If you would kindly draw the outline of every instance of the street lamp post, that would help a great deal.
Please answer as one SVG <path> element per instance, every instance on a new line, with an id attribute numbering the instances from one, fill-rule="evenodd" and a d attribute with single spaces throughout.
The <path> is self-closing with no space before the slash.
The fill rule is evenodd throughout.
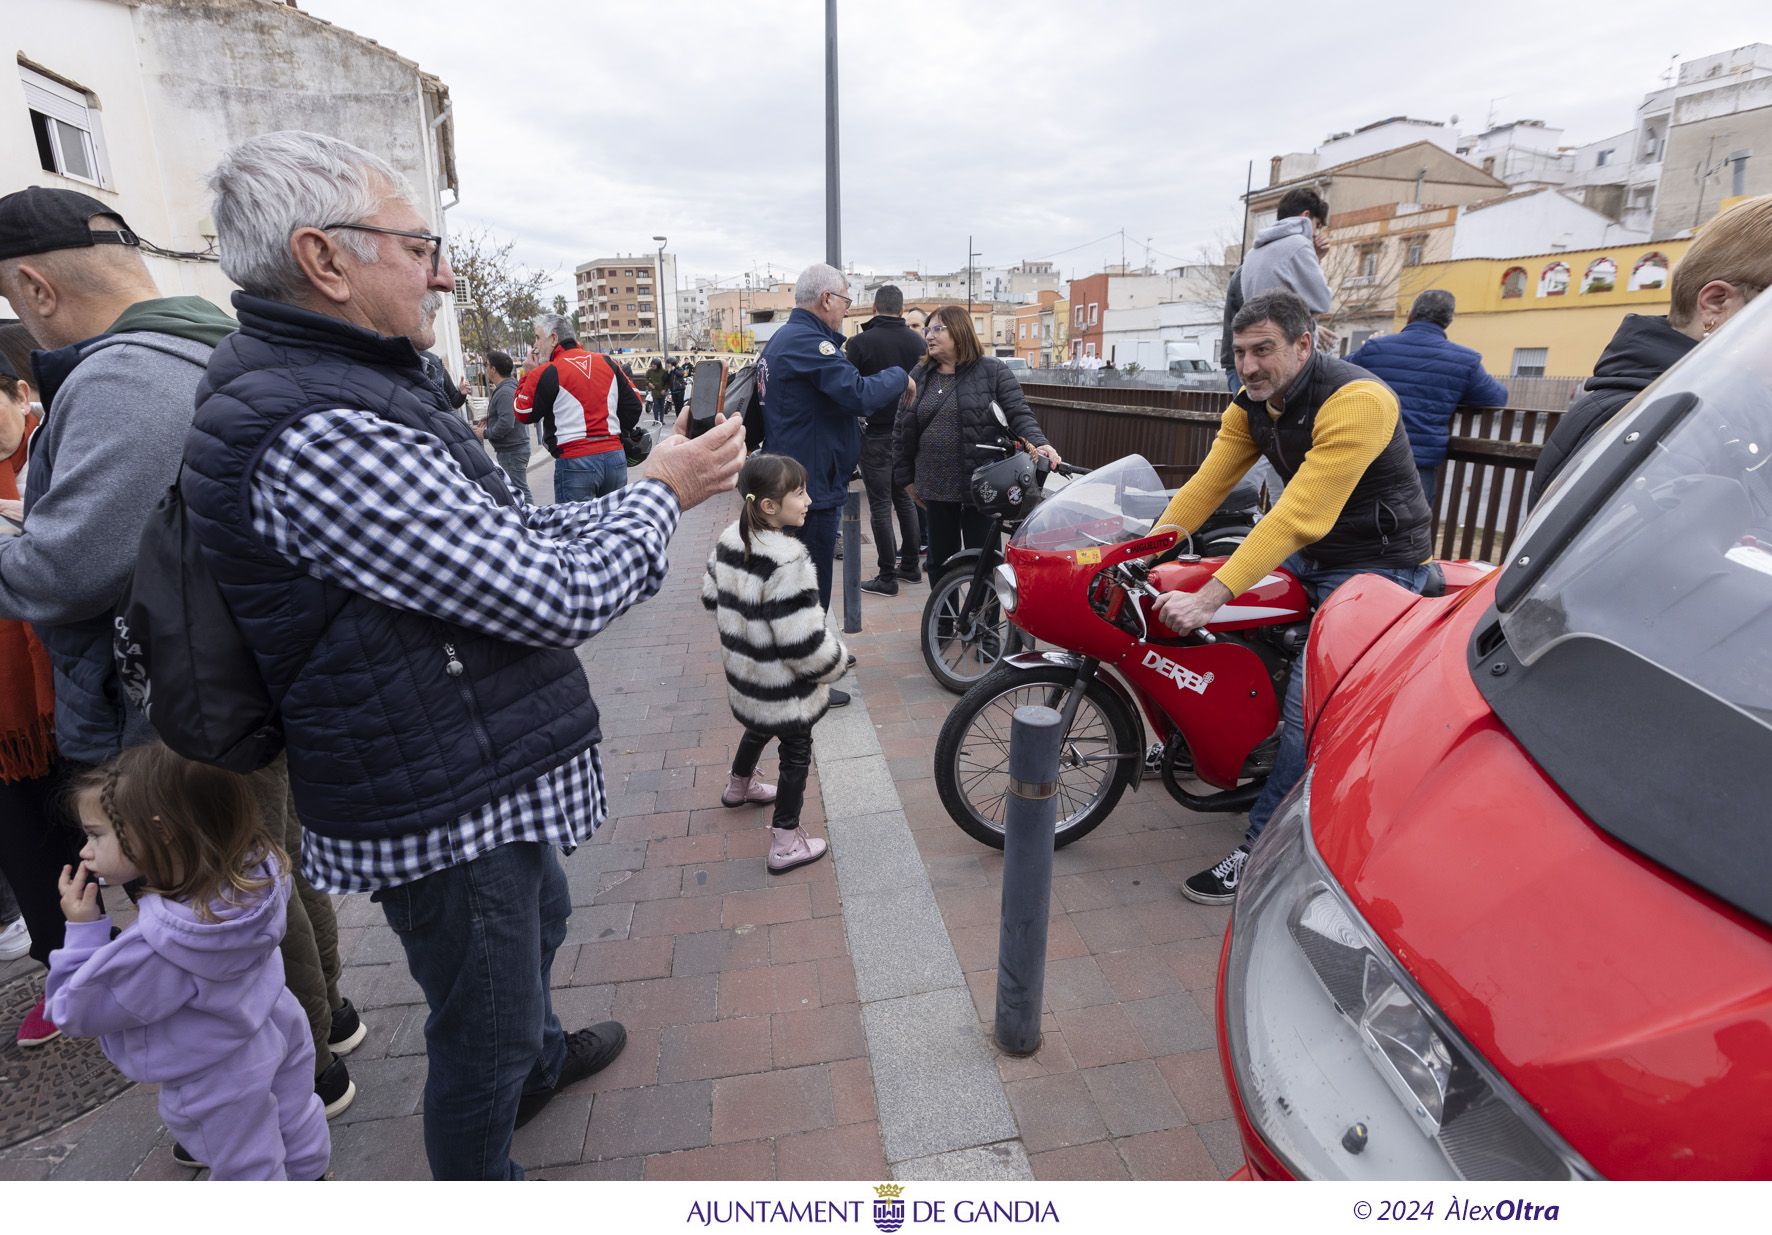
<path id="1" fill-rule="evenodd" d="M 664 250 L 668 237 L 656 235 L 652 237 L 658 244 L 657 276 L 655 280 L 655 287 L 657 310 L 657 318 L 659 325 L 659 340 L 665 367 L 669 368 L 669 357 L 666 306 L 662 283 L 662 262 Z"/>
<path id="2" fill-rule="evenodd" d="M 826 262 L 839 270 L 843 269 L 841 253 L 839 127 L 838 120 L 838 53 L 836 0 L 826 0 L 825 8 L 826 120 L 826 209 L 827 247 Z"/>
<path id="3" fill-rule="evenodd" d="M 972 250 L 973 236 L 969 235 L 968 239 L 967 282 L 968 317 L 971 317 L 973 302 L 973 259 L 983 254 Z"/>

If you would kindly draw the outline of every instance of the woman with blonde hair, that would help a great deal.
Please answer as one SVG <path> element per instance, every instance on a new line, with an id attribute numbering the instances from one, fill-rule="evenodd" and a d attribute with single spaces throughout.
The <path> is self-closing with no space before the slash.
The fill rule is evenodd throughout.
<path id="1" fill-rule="evenodd" d="M 1549 485 L 1594 434 L 1633 398 L 1772 283 L 1772 194 L 1738 203 L 1707 224 L 1672 272 L 1669 313 L 1664 317 L 1628 314 L 1583 387 L 1583 394 L 1564 415 L 1542 450 L 1533 477 L 1529 500 L 1535 505 Z"/>

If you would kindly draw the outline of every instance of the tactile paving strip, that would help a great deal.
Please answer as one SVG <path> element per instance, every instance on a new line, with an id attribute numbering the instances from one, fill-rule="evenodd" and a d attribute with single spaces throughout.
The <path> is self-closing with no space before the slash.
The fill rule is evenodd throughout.
<path id="1" fill-rule="evenodd" d="M 121 1093 L 130 1084 L 102 1054 L 97 1040 L 60 1037 L 42 1046 L 26 1049 L 16 1044 L 16 1029 L 34 1005 L 41 989 L 39 977 L 26 976 L 0 986 L 0 1148 L 11 1146 L 54 1130 Z"/>

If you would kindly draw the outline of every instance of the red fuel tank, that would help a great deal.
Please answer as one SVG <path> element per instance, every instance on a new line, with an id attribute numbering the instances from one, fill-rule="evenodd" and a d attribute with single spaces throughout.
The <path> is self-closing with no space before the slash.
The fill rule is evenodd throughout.
<path id="1" fill-rule="evenodd" d="M 1254 586 L 1221 608 L 1208 629 L 1214 631 L 1232 631 L 1275 625 L 1286 625 L 1306 620 L 1310 613 L 1309 599 L 1301 583 L 1285 568 L 1276 568 Z M 1170 562 L 1151 571 L 1150 582 L 1157 591 L 1197 591 L 1227 559 L 1217 557 L 1191 561 Z M 1162 625 L 1152 618 L 1153 632 Z"/>

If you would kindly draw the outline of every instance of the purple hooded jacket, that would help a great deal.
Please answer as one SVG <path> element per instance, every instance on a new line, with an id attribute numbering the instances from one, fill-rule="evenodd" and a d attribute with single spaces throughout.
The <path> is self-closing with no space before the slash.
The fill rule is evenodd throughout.
<path id="1" fill-rule="evenodd" d="M 140 897 L 138 920 L 112 941 L 108 916 L 91 923 L 68 923 L 65 946 L 51 953 L 46 992 L 48 1016 L 65 1032 L 78 1037 L 99 1036 L 104 1053 L 131 1081 L 178 1085 L 229 1059 L 264 1028 L 285 988 L 285 970 L 278 947 L 284 933 L 291 880 L 284 875 L 256 900 L 244 906 L 213 905 L 219 920 L 205 923 L 187 906 L 150 893 Z"/>

